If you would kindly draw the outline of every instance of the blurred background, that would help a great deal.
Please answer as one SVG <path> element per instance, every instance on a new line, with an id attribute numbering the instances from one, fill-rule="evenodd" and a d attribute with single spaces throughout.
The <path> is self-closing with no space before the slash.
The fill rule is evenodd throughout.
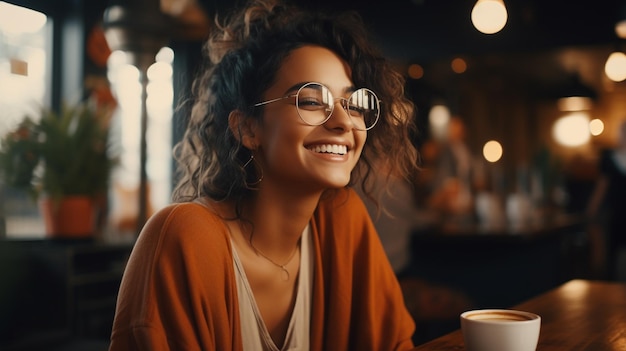
<path id="1" fill-rule="evenodd" d="M 458 312 L 471 307 L 508 307 L 571 278 L 626 280 L 624 253 L 613 248 L 607 227 L 611 210 L 606 204 L 590 212 L 593 193 L 602 176 L 601 154 L 619 147 L 619 130 L 626 117 L 626 0 L 569 1 L 513 0 L 422 0 L 361 1 L 295 0 L 304 7 L 358 11 L 372 31 L 372 38 L 392 64 L 407 80 L 406 95 L 415 102 L 418 132 L 413 136 L 422 170 L 411 179 L 399 181 L 397 193 L 386 198 L 392 217 L 371 210 L 382 240 L 401 281 L 408 304 L 418 324 L 417 344 L 457 328 Z M 139 230 L 150 214 L 169 203 L 173 180 L 172 145 L 181 137 L 190 107 L 184 103 L 192 80 L 201 65 L 201 49 L 216 16 L 224 17 L 242 1 L 212 0 L 5 0 L 0 2 L 0 137 L 18 141 L 24 116 L 42 119 L 42 108 L 52 111 L 84 104 L 97 113 L 108 134 L 109 151 L 116 163 L 96 212 L 93 229 L 70 237 L 51 232 L 38 202 L 27 190 L 0 182 L 0 278 L 4 282 L 0 288 L 0 349 L 17 350 L 50 349 L 52 343 L 59 349 L 105 349 L 121 272 Z"/>

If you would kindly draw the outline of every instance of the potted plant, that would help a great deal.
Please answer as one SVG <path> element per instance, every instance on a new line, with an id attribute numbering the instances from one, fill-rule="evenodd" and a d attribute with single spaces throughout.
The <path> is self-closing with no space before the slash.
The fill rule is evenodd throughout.
<path id="1" fill-rule="evenodd" d="M 96 211 L 103 210 L 112 170 L 116 163 L 115 158 L 110 154 L 109 133 L 109 119 L 107 114 L 99 112 L 85 104 L 80 104 L 73 106 L 62 106 L 60 113 L 50 109 L 41 109 L 40 119 L 36 120 L 28 116 L 11 132 L 0 140 L 0 173 L 6 185 L 19 189 L 24 189 L 36 200 L 40 200 L 40 207 L 46 226 L 48 236 L 68 236 L 73 237 L 91 235 L 96 231 Z"/>

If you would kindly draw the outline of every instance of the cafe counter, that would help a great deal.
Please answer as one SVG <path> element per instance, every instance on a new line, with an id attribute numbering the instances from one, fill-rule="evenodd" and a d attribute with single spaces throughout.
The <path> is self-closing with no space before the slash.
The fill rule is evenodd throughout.
<path id="1" fill-rule="evenodd" d="M 511 306 L 554 287 L 577 275 L 579 265 L 584 265 L 586 248 L 584 226 L 581 220 L 571 216 L 555 216 L 547 220 L 522 226 L 485 227 L 475 223 L 460 223 L 451 221 L 414 231 L 411 244 L 412 256 L 411 273 L 415 276 L 428 281 L 445 285 L 462 292 L 471 298 L 475 306 L 483 308 L 491 307 L 495 308 Z"/>

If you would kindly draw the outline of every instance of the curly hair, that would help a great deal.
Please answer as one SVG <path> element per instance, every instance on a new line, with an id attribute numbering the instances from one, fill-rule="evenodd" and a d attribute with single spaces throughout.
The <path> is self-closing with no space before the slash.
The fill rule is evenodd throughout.
<path id="1" fill-rule="evenodd" d="M 373 159 L 383 159 L 388 169 L 400 176 L 410 176 L 417 166 L 417 150 L 411 142 L 410 136 L 414 127 L 414 105 L 405 97 L 403 76 L 395 71 L 372 45 L 361 17 L 353 12 L 330 14 L 299 9 L 277 0 L 253 0 L 248 6 L 236 12 L 222 24 L 218 22 L 204 48 L 205 66 L 193 84 L 193 105 L 188 126 L 182 139 L 175 147 L 174 157 L 178 163 L 178 182 L 172 195 L 175 202 L 190 201 L 200 197 L 207 197 L 215 201 L 244 199 L 254 191 L 249 185 L 260 179 L 254 167 L 249 167 L 250 153 L 229 128 L 228 118 L 231 111 L 239 110 L 249 118 L 261 118 L 260 108 L 253 105 L 271 85 L 283 61 L 293 50 L 306 45 L 315 45 L 329 49 L 346 61 L 351 68 L 353 84 L 357 87 L 366 87 L 374 90 L 381 100 L 381 116 L 376 126 L 368 132 L 368 138 L 358 166 L 353 172 L 349 186 L 360 182 L 367 194 L 365 183 L 372 170 Z"/>

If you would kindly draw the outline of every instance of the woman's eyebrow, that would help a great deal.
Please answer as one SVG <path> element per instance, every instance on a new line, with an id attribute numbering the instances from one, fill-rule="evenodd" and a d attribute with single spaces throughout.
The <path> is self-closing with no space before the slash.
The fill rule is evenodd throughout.
<path id="1" fill-rule="evenodd" d="M 357 90 L 355 86 L 351 86 L 344 88 L 343 93 L 345 94 L 349 94 L 350 92 L 350 94 L 356 91 Z"/>
<path id="2" fill-rule="evenodd" d="M 298 91 L 302 86 L 307 85 L 305 84 L 313 83 L 313 81 L 310 81 L 306 82 L 299 82 L 295 84 L 290 87 L 285 91 L 285 95 Z M 356 91 L 356 87 L 352 85 L 352 86 L 345 87 L 342 91 L 343 95 L 350 94 Z M 327 85 L 318 82 L 314 82 L 314 83 L 318 83 L 323 85 L 327 87 Z"/>
<path id="3" fill-rule="evenodd" d="M 309 82 L 300 82 L 295 84 L 290 87 L 285 91 L 285 95 L 287 95 L 290 93 L 298 91 L 300 88 L 306 84 L 311 83 Z"/>

